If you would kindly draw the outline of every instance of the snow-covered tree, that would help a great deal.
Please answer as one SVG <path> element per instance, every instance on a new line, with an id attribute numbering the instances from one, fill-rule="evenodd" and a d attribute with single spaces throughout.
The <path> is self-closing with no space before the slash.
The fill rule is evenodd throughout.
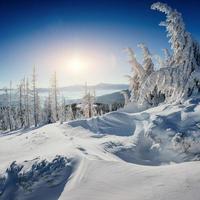
<path id="1" fill-rule="evenodd" d="M 66 120 L 72 120 L 76 118 L 76 115 L 74 111 L 73 113 L 72 105 L 67 105 L 66 108 Z"/>
<path id="2" fill-rule="evenodd" d="M 159 69 L 165 67 L 165 65 L 164 61 L 161 57 L 160 55 L 154 55 L 155 61 L 156 59 L 156 64 L 155 65 L 157 69 Z"/>
<path id="3" fill-rule="evenodd" d="M 145 71 L 141 64 L 137 61 L 136 57 L 133 50 L 130 48 L 125 49 L 125 50 L 128 54 L 129 58 L 129 62 L 131 65 L 131 73 L 133 73 L 129 76 L 127 76 L 129 79 L 129 89 L 131 94 L 130 99 L 131 102 L 136 101 L 138 97 L 138 93 L 140 85 L 140 81 L 142 80 L 145 75 Z"/>
<path id="4" fill-rule="evenodd" d="M 163 68 L 164 67 L 169 67 L 171 63 L 171 56 L 169 50 L 167 48 L 163 48 L 165 49 L 162 49 L 164 56 Z"/>
<path id="5" fill-rule="evenodd" d="M 159 64 L 160 68 L 156 71 L 152 73 L 147 77 L 143 78 L 139 77 L 139 88 L 138 88 L 136 101 L 141 104 L 156 105 L 163 102 L 179 102 L 188 97 L 194 94 L 200 93 L 200 49 L 199 45 L 196 41 L 192 39 L 191 35 L 186 31 L 182 16 L 180 13 L 170 7 L 166 4 L 158 2 L 152 5 L 152 9 L 160 11 L 166 14 L 166 20 L 159 25 L 165 26 L 167 31 L 172 51 L 172 56 L 165 48 L 164 53 L 164 59 L 160 59 Z M 129 79 L 134 82 L 133 76 Z"/>
<path id="6" fill-rule="evenodd" d="M 171 56 L 168 49 L 166 48 L 164 48 L 163 50 L 162 48 L 163 56 L 162 58 L 160 55 L 154 55 L 154 57 L 156 61 L 157 62 L 155 66 L 156 66 L 157 69 L 169 67 L 171 66 Z"/>
<path id="7" fill-rule="evenodd" d="M 166 20 L 160 23 L 160 26 L 165 26 L 168 33 L 169 41 L 171 45 L 171 49 L 173 50 L 173 55 L 172 59 L 175 64 L 184 64 L 184 60 L 186 62 L 190 62 L 190 53 L 192 46 L 192 39 L 190 34 L 185 30 L 185 26 L 181 13 L 177 12 L 177 10 L 173 9 L 166 4 L 158 2 L 153 4 L 152 4 L 151 8 L 154 10 L 157 10 L 166 14 Z"/>
<path id="8" fill-rule="evenodd" d="M 140 47 L 142 51 L 143 57 L 143 61 L 142 65 L 145 71 L 145 76 L 149 76 L 153 71 L 154 73 L 154 65 L 153 63 L 151 54 L 149 50 L 145 44 L 141 43 L 137 45 L 139 46 L 137 47 Z"/>
<path id="9" fill-rule="evenodd" d="M 12 81 L 10 81 L 9 93 L 9 97 L 8 98 L 8 94 L 6 90 L 7 101 L 8 105 L 7 103 L 7 107 L 8 111 L 7 109 L 8 121 L 9 129 L 12 130 L 13 130 L 14 126 L 13 114 L 12 109 Z"/>
<path id="10" fill-rule="evenodd" d="M 124 100 L 124 105 L 126 106 L 130 101 L 129 95 L 128 95 L 127 91 L 123 91 L 125 90 L 121 91 L 122 96 L 123 94 Z"/>
<path id="11" fill-rule="evenodd" d="M 33 114 L 34 126 L 36 127 L 38 126 L 39 110 L 38 99 L 39 101 L 38 94 L 36 84 L 36 74 L 35 67 L 33 67 L 32 78 L 32 96 L 33 110 Z"/>
<path id="12" fill-rule="evenodd" d="M 128 48 L 127 48 L 124 50 L 128 53 L 129 59 L 129 63 L 130 63 L 132 68 L 131 68 L 133 73 L 135 74 L 133 75 L 137 75 L 140 79 L 141 78 L 145 75 L 145 71 L 141 64 L 137 61 L 135 54 L 133 50 L 134 49 Z"/>
<path id="13" fill-rule="evenodd" d="M 148 48 L 142 43 L 141 43 L 137 46 L 141 48 L 143 56 L 143 61 L 142 65 L 138 62 L 135 55 L 133 50 L 130 48 L 125 49 L 128 53 L 129 58 L 129 62 L 131 65 L 132 75 L 130 76 L 128 76 L 130 84 L 129 89 L 131 93 L 130 100 L 132 102 L 137 101 L 139 93 L 140 88 L 143 83 L 150 74 L 154 72 L 154 65 L 152 59 L 152 57 Z"/>
<path id="14" fill-rule="evenodd" d="M 9 129 L 8 122 L 8 112 L 7 108 L 3 106 L 2 108 L 1 106 L 0 119 L 0 130 L 8 130 Z"/>
<path id="15" fill-rule="evenodd" d="M 57 79 L 57 75 L 55 71 L 52 78 L 51 96 L 52 100 L 51 99 L 52 103 L 52 109 L 53 117 L 54 121 L 58 121 L 59 119 L 59 112 L 58 97 L 58 92 Z"/>
<path id="16" fill-rule="evenodd" d="M 24 113 L 25 109 L 24 105 L 25 106 L 24 102 L 25 94 L 25 81 L 26 80 L 22 79 L 19 84 L 18 89 L 18 114 L 19 124 L 20 122 L 19 128 L 23 128 L 25 125 L 25 118 Z"/>
<path id="17" fill-rule="evenodd" d="M 25 90 L 25 125 L 27 128 L 30 127 L 30 102 L 29 98 L 30 100 L 29 94 L 30 96 L 29 81 L 27 77 L 26 81 Z"/>
<path id="18" fill-rule="evenodd" d="M 44 124 L 54 123 L 52 122 L 54 122 L 52 110 L 52 103 L 50 91 L 49 92 L 48 97 L 45 99 L 43 109 L 43 117 L 42 115 L 43 120 L 42 120 Z"/>
<path id="19" fill-rule="evenodd" d="M 7 88 L 5 88 L 4 92 L 5 90 L 4 106 L 2 110 L 2 129 L 4 130 L 8 129 L 12 130 L 13 125 L 12 124 L 11 108 L 11 101 L 10 103 L 11 98 Z"/>
<path id="20" fill-rule="evenodd" d="M 94 105 L 95 99 L 95 91 L 93 95 L 91 92 L 92 91 L 88 91 L 87 84 L 86 82 L 85 89 L 85 94 L 83 98 L 82 97 L 82 102 L 80 106 L 82 111 L 83 111 L 83 113 L 86 118 L 90 118 L 90 117 L 94 116 L 95 112 L 95 103 Z"/>
<path id="21" fill-rule="evenodd" d="M 59 119 L 61 124 L 66 121 L 67 121 L 67 117 L 66 106 L 66 102 L 64 97 L 62 97 L 62 100 L 61 105 L 59 111 Z"/>

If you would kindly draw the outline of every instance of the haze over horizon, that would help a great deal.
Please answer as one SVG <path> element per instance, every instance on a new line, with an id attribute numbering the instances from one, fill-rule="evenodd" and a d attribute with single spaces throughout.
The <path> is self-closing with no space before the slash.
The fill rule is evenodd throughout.
<path id="1" fill-rule="evenodd" d="M 130 73 L 130 67 L 127 61 L 127 55 L 123 52 L 123 48 L 132 47 L 140 59 L 140 49 L 137 48 L 137 44 L 141 42 L 145 42 L 153 54 L 161 54 L 161 49 L 165 47 L 169 47 L 164 28 L 158 26 L 159 22 L 165 17 L 161 14 L 150 10 L 150 6 L 154 1 L 120 1 L 83 1 L 70 1 L 64 0 L 56 1 L 22 0 L 18 1 L 14 0 L 0 1 L 0 24 L 1 28 L 0 37 L 0 67 L 1 73 L 0 88 L 8 85 L 11 79 L 15 85 L 22 77 L 31 75 L 32 67 L 36 65 L 37 78 L 39 87 L 48 87 L 52 73 L 56 70 L 58 75 L 58 83 L 60 87 L 70 85 L 83 84 L 87 81 L 90 85 L 102 82 L 111 83 L 126 83 L 129 81 L 123 76 Z M 197 40 L 200 40 L 200 13 L 196 10 L 200 7 L 200 2 L 193 0 L 189 2 L 185 0 L 166 1 L 167 3 L 182 13 L 187 28 Z"/>

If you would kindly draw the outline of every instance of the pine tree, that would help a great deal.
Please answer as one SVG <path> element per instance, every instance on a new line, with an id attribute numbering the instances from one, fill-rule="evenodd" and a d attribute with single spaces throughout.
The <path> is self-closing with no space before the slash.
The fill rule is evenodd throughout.
<path id="1" fill-rule="evenodd" d="M 29 81 L 27 77 L 26 81 L 25 92 L 25 121 L 27 129 L 29 126 L 30 128 L 30 109 L 29 106 L 30 108 L 29 95 L 30 90 L 29 87 Z"/>
<path id="2" fill-rule="evenodd" d="M 5 106 L 3 110 L 4 115 L 3 118 L 3 129 L 6 130 L 9 128 L 11 131 L 12 129 L 12 127 L 10 113 L 10 106 L 9 97 L 8 90 L 9 89 L 5 88 L 5 98 L 4 103 L 5 101 Z"/>
<path id="3" fill-rule="evenodd" d="M 60 122 L 61 124 L 67 120 L 66 117 L 67 116 L 66 111 L 66 102 L 64 97 L 62 97 L 61 109 L 60 107 L 59 111 L 60 109 L 60 115 L 59 113 L 60 117 L 59 115 Z"/>
<path id="4" fill-rule="evenodd" d="M 22 79 L 19 84 L 18 89 L 18 99 L 19 97 L 18 103 L 19 101 L 18 108 L 18 116 L 20 123 L 19 121 L 20 125 L 19 124 L 20 128 L 23 128 L 25 124 L 24 113 L 24 93 L 25 83 L 24 79 Z"/>
<path id="5" fill-rule="evenodd" d="M 12 112 L 12 81 L 10 81 L 9 96 L 9 106 L 8 115 L 9 129 L 12 130 L 13 129 L 13 125 Z"/>
<path id="6" fill-rule="evenodd" d="M 34 126 L 37 127 L 38 125 L 38 111 L 39 113 L 38 108 L 38 101 L 37 94 L 36 79 L 36 75 L 35 66 L 33 67 L 32 78 L 32 93 L 33 97 L 32 95 L 33 101 L 33 112 Z"/>
<path id="7" fill-rule="evenodd" d="M 44 102 L 43 115 L 43 123 L 45 124 L 49 124 L 54 122 L 53 117 L 52 110 L 52 106 L 51 93 L 49 89 L 49 93 L 47 98 L 46 98 Z"/>
<path id="8" fill-rule="evenodd" d="M 81 107 L 83 111 L 84 116 L 87 118 L 92 118 L 90 117 L 94 116 L 95 112 L 94 104 L 95 100 L 95 92 L 94 92 L 93 96 L 89 90 L 88 92 L 87 84 L 86 82 L 85 89 L 85 94 L 82 100 Z"/>
<path id="9" fill-rule="evenodd" d="M 55 122 L 59 120 L 59 111 L 58 107 L 59 109 L 58 100 L 58 93 L 57 80 L 57 76 L 56 72 L 54 72 L 52 80 L 52 86 L 51 90 L 52 94 L 51 93 L 52 99 L 52 108 L 53 118 Z"/>

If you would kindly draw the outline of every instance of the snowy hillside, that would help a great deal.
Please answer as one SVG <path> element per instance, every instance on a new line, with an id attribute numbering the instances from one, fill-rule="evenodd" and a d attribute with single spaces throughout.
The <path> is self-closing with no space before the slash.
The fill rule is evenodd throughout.
<path id="1" fill-rule="evenodd" d="M 199 194 L 200 184 L 199 180 L 200 166 L 199 158 L 200 148 L 200 121 L 199 117 L 200 113 L 200 98 L 194 98 L 187 101 L 183 104 L 169 105 L 163 105 L 140 112 L 130 113 L 123 111 L 112 112 L 100 117 L 84 120 L 73 121 L 62 125 L 58 124 L 47 125 L 40 128 L 24 131 L 9 132 L 0 135 L 0 200 L 17 199 L 21 200 L 38 199 L 46 200 L 69 199 L 75 200 L 82 199 L 100 200 L 111 199 L 115 200 L 162 199 L 187 200 L 191 197 L 195 200 L 199 199 Z M 184 161 L 194 161 L 192 162 L 182 162 Z"/>

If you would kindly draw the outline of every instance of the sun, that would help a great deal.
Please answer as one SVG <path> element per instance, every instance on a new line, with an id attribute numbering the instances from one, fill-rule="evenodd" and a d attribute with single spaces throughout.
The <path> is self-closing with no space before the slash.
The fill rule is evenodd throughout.
<path id="1" fill-rule="evenodd" d="M 86 64 L 85 60 L 82 58 L 78 56 L 73 56 L 75 57 L 70 58 L 68 64 L 68 68 L 69 66 L 70 70 L 77 73 L 80 72 L 85 68 Z"/>

